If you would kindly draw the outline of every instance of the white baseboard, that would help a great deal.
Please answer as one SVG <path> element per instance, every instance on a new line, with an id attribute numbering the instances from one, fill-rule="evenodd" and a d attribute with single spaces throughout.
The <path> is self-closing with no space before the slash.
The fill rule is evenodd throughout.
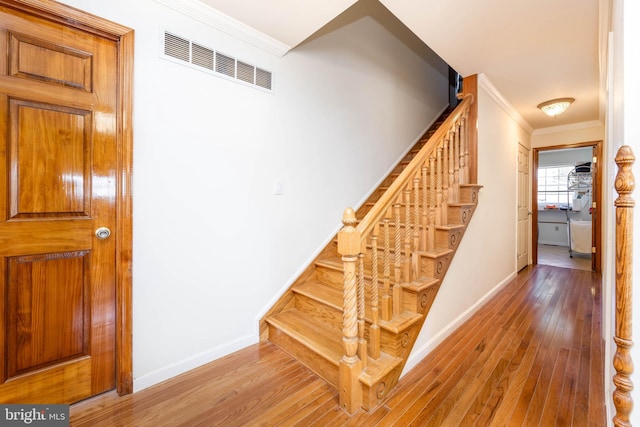
<path id="1" fill-rule="evenodd" d="M 493 296 L 505 286 L 514 280 L 517 276 L 517 272 L 513 272 L 493 288 L 473 305 L 462 313 L 444 328 L 437 333 L 423 345 L 419 348 L 414 349 L 411 353 L 403 370 L 401 377 L 405 375 L 450 335 L 466 321 Z"/>
<path id="2" fill-rule="evenodd" d="M 188 358 L 148 373 L 134 379 L 133 389 L 134 393 L 179 375 L 213 361 L 241 349 L 257 343 L 255 335 L 249 335 L 235 340 L 222 346 L 205 351 Z"/>

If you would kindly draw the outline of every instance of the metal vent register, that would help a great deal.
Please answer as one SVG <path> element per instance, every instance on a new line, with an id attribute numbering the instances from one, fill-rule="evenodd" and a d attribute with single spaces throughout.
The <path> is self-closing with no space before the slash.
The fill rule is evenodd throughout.
<path id="1" fill-rule="evenodd" d="M 199 68 L 208 70 L 217 75 L 233 79 L 243 83 L 259 87 L 271 91 L 272 89 L 272 72 L 262 69 L 230 56 L 201 45 L 179 36 L 165 31 L 163 43 L 163 52 L 165 56 L 183 62 L 191 64 Z"/>

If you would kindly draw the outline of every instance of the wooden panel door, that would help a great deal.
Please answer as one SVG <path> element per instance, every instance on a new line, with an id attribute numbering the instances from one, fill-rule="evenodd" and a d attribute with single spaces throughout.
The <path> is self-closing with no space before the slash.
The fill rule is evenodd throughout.
<path id="1" fill-rule="evenodd" d="M 100 227 L 116 231 L 116 166 L 117 47 L 115 42 L 75 29 L 0 7 L 0 356 L 0 403 L 71 403 L 115 387 L 115 314 L 116 241 L 113 235 L 100 240 L 95 232 Z"/>

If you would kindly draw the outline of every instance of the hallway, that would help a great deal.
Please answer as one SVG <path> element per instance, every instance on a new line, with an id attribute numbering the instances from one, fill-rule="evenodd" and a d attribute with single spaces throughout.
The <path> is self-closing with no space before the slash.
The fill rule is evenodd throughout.
<path id="1" fill-rule="evenodd" d="M 526 268 L 403 378 L 382 406 L 370 413 L 362 411 L 350 416 L 339 409 L 337 392 L 274 345 L 267 343 L 257 344 L 158 385 L 129 396 L 117 397 L 113 392 L 71 406 L 71 426 L 276 426 L 405 426 L 409 425 L 426 426 L 510 426 L 541 425 L 604 426 L 603 341 L 601 335 L 601 276 L 590 271 L 538 265 Z"/>

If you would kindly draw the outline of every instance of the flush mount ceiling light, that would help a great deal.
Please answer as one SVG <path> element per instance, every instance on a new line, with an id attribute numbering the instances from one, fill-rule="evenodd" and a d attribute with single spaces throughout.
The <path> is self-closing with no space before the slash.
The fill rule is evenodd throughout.
<path id="1" fill-rule="evenodd" d="M 553 117 L 563 113 L 576 99 L 568 97 L 566 98 L 560 98 L 547 101 L 540 104 L 536 107 L 541 110 L 547 115 Z"/>

